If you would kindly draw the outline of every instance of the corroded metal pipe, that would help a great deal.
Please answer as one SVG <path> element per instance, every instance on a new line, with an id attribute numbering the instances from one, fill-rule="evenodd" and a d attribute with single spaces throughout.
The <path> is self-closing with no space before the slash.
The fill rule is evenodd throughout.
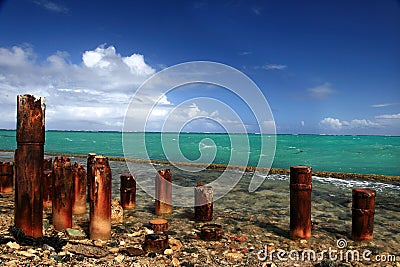
<path id="1" fill-rule="evenodd" d="M 0 193 L 3 193 L 8 194 L 13 192 L 13 185 L 14 167 L 14 163 L 12 162 L 0 162 Z"/>
<path id="2" fill-rule="evenodd" d="M 43 206 L 46 207 L 51 207 L 52 205 L 52 158 L 45 158 L 43 164 Z"/>
<path id="3" fill-rule="evenodd" d="M 45 99 L 41 97 L 37 98 L 31 95 L 19 95 L 17 98 L 17 129 L 16 133 L 17 145 L 17 149 L 14 156 L 15 160 L 15 225 L 23 230 L 25 235 L 36 237 L 42 237 L 43 215 L 42 185 L 44 150 L 45 134 Z"/>
<path id="4" fill-rule="evenodd" d="M 165 219 L 160 218 L 156 218 L 149 221 L 150 228 L 156 233 L 163 232 L 169 231 L 168 230 L 168 221 Z"/>
<path id="5" fill-rule="evenodd" d="M 155 191 L 155 198 L 156 196 L 155 205 L 155 214 L 158 215 L 168 215 L 172 214 L 172 175 L 169 169 L 164 169 L 166 170 L 159 170 L 156 176 Z"/>
<path id="6" fill-rule="evenodd" d="M 135 209 L 136 207 L 136 177 L 133 175 L 128 173 L 126 174 L 121 174 L 120 177 L 121 181 L 120 188 L 120 196 L 121 204 L 124 209 Z"/>
<path id="7" fill-rule="evenodd" d="M 110 167 L 109 168 L 108 158 L 103 156 L 95 156 L 93 162 L 93 166 L 94 174 L 91 178 L 90 185 L 90 224 L 89 228 L 90 234 L 90 239 L 94 240 L 98 239 L 102 240 L 106 240 L 110 239 L 111 235 L 111 185 L 112 175 Z"/>
<path id="8" fill-rule="evenodd" d="M 75 163 L 72 168 L 73 173 L 74 191 L 72 211 L 73 214 L 85 214 L 86 212 L 86 188 L 87 184 L 86 177 L 86 172 L 83 165 L 81 164 Z"/>
<path id="9" fill-rule="evenodd" d="M 201 227 L 200 238 L 204 240 L 211 241 L 220 240 L 222 237 L 222 226 L 218 224 L 206 224 Z"/>
<path id="10" fill-rule="evenodd" d="M 203 182 L 199 182 L 195 188 L 195 220 L 198 221 L 211 221 L 213 216 L 213 188 L 210 186 L 205 186 Z"/>
<path id="11" fill-rule="evenodd" d="M 96 156 L 96 153 L 89 153 L 87 157 L 87 202 L 90 202 L 91 197 L 90 194 L 91 190 L 89 189 L 91 188 L 90 183 L 93 179 L 94 174 L 94 170 L 93 166 L 94 164 L 94 160 Z"/>
<path id="12" fill-rule="evenodd" d="M 312 168 L 308 166 L 291 166 L 290 169 L 290 238 L 297 238 L 306 239 L 311 237 L 311 203 L 312 195 L 311 197 L 312 189 Z"/>
<path id="13" fill-rule="evenodd" d="M 160 234 L 149 234 L 145 235 L 144 248 L 145 251 L 150 252 L 155 252 L 161 254 L 163 254 L 164 250 L 168 248 L 169 247 L 168 240 L 168 235 L 159 233 Z"/>
<path id="14" fill-rule="evenodd" d="M 53 165 L 53 187 L 52 210 L 52 219 L 54 228 L 59 231 L 72 227 L 72 208 L 74 184 L 73 182 L 72 171 L 71 163 L 69 158 L 61 157 L 55 157 Z"/>
<path id="15" fill-rule="evenodd" d="M 356 241 L 371 240 L 373 239 L 374 213 L 375 213 L 375 203 L 376 191 L 371 189 L 363 188 L 353 188 L 352 193 L 352 239 Z"/>

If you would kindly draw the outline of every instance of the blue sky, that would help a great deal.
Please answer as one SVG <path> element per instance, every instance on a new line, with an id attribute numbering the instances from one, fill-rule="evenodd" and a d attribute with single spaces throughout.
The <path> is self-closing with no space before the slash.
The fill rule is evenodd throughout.
<path id="1" fill-rule="evenodd" d="M 0 128 L 15 128 L 16 94 L 31 93 L 46 97 L 46 129 L 91 130 L 121 130 L 129 101 L 141 84 L 155 73 L 180 63 L 199 60 L 223 63 L 242 72 L 254 81 L 263 93 L 272 111 L 278 133 L 353 134 L 375 134 L 400 135 L 400 1 L 389 0 L 379 1 L 144 1 L 93 1 L 8 0 L 0 2 L 0 104 Z M 245 103 L 225 89 L 207 85 L 188 86 L 172 91 L 161 99 L 148 98 L 149 103 L 158 102 L 157 114 L 149 119 L 165 121 L 172 110 L 178 106 L 179 122 L 185 131 L 221 131 L 223 123 L 240 123 L 216 106 L 203 101 L 196 103 L 195 97 L 207 97 L 217 99 L 232 107 L 238 113 L 249 132 L 257 131 L 251 109 L 255 102 Z M 148 130 L 162 130 L 158 124 Z"/>

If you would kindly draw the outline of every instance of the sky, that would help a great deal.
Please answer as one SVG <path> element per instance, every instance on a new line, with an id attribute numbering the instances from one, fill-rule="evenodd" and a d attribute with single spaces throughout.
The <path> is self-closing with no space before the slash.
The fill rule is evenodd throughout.
<path id="1" fill-rule="evenodd" d="M 0 0 L 0 128 L 16 129 L 16 95 L 27 93 L 46 97 L 46 130 L 123 130 L 126 116 L 133 130 L 141 131 L 145 122 L 145 131 L 163 131 L 168 129 L 207 132 L 259 132 L 262 121 L 256 121 L 259 100 L 266 101 L 270 109 L 264 109 L 266 114 L 272 112 L 277 134 L 349 134 L 400 135 L 400 2 L 395 0 L 301 1 L 242 1 L 238 0 L 202 1 L 156 1 L 148 0 L 122 1 Z M 242 73 L 255 83 L 265 98 L 245 87 L 253 97 L 244 99 L 229 88 L 217 84 L 196 83 L 179 86 L 160 96 L 162 90 L 156 86 L 145 92 L 146 97 L 137 99 L 137 92 L 147 81 L 176 65 L 193 61 L 208 61 L 226 65 Z M 153 106 L 150 115 L 146 116 L 144 110 Z M 128 105 L 135 102 L 135 109 L 129 112 Z"/>

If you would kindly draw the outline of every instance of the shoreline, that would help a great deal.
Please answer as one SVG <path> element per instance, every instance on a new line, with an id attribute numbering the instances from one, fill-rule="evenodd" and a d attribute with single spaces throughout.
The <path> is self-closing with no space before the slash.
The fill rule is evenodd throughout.
<path id="1" fill-rule="evenodd" d="M 230 166 L 223 164 L 209 164 L 177 162 L 171 162 L 163 160 L 140 159 L 130 158 L 126 159 L 122 157 L 107 156 L 110 161 L 126 161 L 138 163 L 146 163 L 181 166 L 190 166 L 203 167 L 206 169 L 218 170 L 222 171 L 226 169 L 231 170 L 235 170 L 247 172 L 256 172 L 256 171 L 269 174 L 277 174 L 290 175 L 290 170 L 282 168 L 266 168 L 250 166 Z M 342 172 L 320 171 L 313 170 L 313 176 L 328 178 L 351 179 L 367 180 L 371 180 L 387 182 L 400 182 L 400 175 L 392 176 L 387 175 L 369 174 L 347 173 Z M 59 156 L 79 158 L 86 158 L 87 155 L 64 153 L 45 152 L 44 154 L 48 156 Z M 14 153 L 14 150 L 1 150 L 0 148 L 0 152 L 9 152 Z"/>

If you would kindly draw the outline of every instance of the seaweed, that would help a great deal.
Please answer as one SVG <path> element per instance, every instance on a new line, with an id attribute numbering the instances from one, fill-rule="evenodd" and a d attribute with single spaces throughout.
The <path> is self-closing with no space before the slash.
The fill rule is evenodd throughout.
<path id="1" fill-rule="evenodd" d="M 67 245 L 67 241 L 57 236 L 45 236 L 38 238 L 33 238 L 35 237 L 25 235 L 25 234 L 22 229 L 15 226 L 10 226 L 8 230 L 12 235 L 17 243 L 21 245 L 26 245 L 36 247 L 41 247 L 45 244 L 46 244 L 54 248 L 56 252 L 57 252 L 61 251 L 63 246 Z"/>

